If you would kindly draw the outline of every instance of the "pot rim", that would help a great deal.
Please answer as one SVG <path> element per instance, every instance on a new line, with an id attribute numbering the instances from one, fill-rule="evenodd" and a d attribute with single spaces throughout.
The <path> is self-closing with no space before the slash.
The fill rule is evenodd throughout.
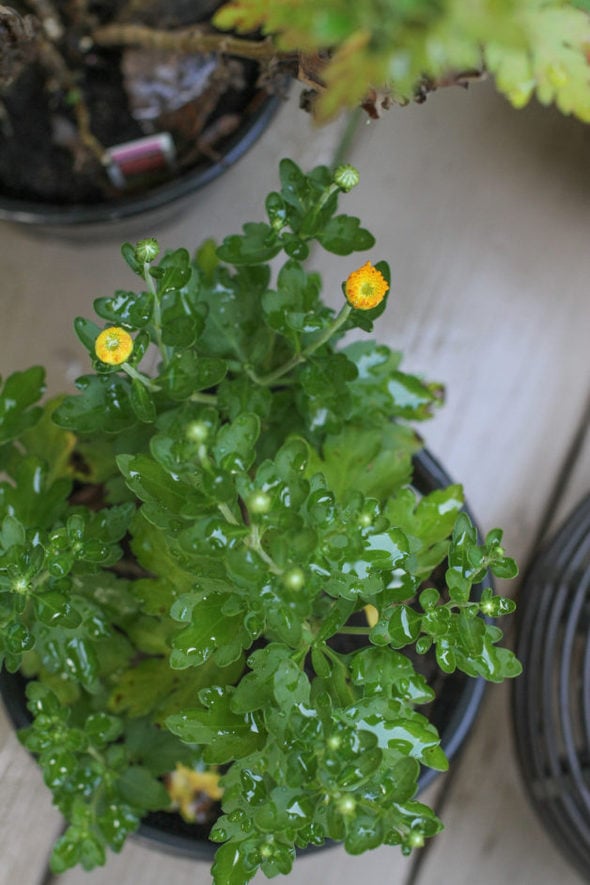
<path id="1" fill-rule="evenodd" d="M 16 198 L 0 195 L 0 220 L 33 226 L 39 225 L 49 227 L 57 226 L 107 224 L 134 218 L 139 215 L 158 209 L 192 194 L 218 177 L 240 159 L 253 145 L 263 133 L 282 103 L 282 98 L 268 93 L 255 110 L 245 114 L 239 128 L 228 141 L 228 147 L 221 160 L 189 170 L 172 179 L 145 192 L 111 203 L 80 204 L 64 205 Z"/>

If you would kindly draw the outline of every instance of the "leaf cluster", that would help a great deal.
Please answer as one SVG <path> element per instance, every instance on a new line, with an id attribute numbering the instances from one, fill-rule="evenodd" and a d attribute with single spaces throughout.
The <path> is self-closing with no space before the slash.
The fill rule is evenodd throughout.
<path id="1" fill-rule="evenodd" d="M 447 768 L 436 728 L 415 707 L 432 701 L 433 693 L 414 663 L 433 647 L 440 668 L 498 681 L 520 670 L 511 652 L 498 645 L 502 632 L 485 618 L 510 612 L 513 603 L 476 588 L 489 570 L 504 578 L 516 574 L 496 529 L 480 544 L 456 485 L 421 496 L 412 485 L 412 459 L 422 443 L 408 422 L 427 419 L 443 397 L 440 386 L 401 371 L 399 354 L 368 340 L 341 346 L 341 335 L 355 326 L 369 332 L 385 304 L 364 312 L 345 304 L 338 314 L 322 303 L 320 276 L 302 263 L 313 243 L 342 256 L 374 245 L 356 217 L 337 213 L 341 179 L 322 166 L 307 175 L 287 159 L 280 166 L 280 188 L 266 199 L 267 221 L 249 224 L 218 246 L 206 241 L 192 257 L 183 247 L 158 258 L 155 240 L 123 245 L 122 255 L 139 280 L 139 291 L 123 290 L 94 301 L 96 319 L 77 318 L 74 327 L 94 369 L 77 381 L 78 393 L 39 406 L 44 374 L 37 367 L 8 377 L 0 393 L 0 653 L 6 668 L 27 675 L 33 724 L 23 735 L 70 826 L 52 855 L 56 872 L 78 862 L 87 868 L 103 862 L 107 846 L 116 851 L 146 812 L 170 805 L 160 778 L 178 763 L 221 766 L 225 794 L 212 838 L 222 843 L 213 870 L 216 883 L 244 885 L 260 867 L 269 877 L 290 870 L 296 848 L 339 839 L 353 855 L 381 844 L 398 844 L 407 852 L 441 829 L 439 820 L 415 798 L 420 767 Z M 96 336 L 113 324 L 133 337 L 133 350 L 126 362 L 107 366 L 94 354 Z M 387 264 L 376 265 L 388 280 Z"/>
<path id="2" fill-rule="evenodd" d="M 354 4 L 340 0 L 319 7 L 313 0 L 303 0 L 295 5 L 265 0 L 231 0 L 215 15 L 216 25 L 249 33 L 258 29 L 272 36 L 280 50 L 327 54 L 331 57 L 322 75 L 324 89 L 315 107 L 319 119 L 329 118 L 345 107 L 355 107 L 373 88 L 386 87 L 395 101 L 407 102 L 420 95 L 433 84 L 444 83 L 460 75 L 481 71 L 484 67 L 494 75 L 498 89 L 517 107 L 522 107 L 534 94 L 544 104 L 555 103 L 563 113 L 574 114 L 586 122 L 590 120 L 590 83 L 588 67 L 588 45 L 590 41 L 590 8 L 587 0 L 504 0 L 497 2 L 466 3 L 455 0 L 375 0 Z"/>

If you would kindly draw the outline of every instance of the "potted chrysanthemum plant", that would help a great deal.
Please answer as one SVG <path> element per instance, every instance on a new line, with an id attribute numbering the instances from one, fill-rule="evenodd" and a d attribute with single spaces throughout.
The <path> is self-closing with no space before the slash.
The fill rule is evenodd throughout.
<path id="1" fill-rule="evenodd" d="M 496 682 L 518 674 L 520 666 L 490 618 L 512 611 L 513 603 L 495 594 L 488 573 L 510 578 L 517 572 L 495 529 L 480 539 L 464 506 L 462 491 L 426 453 L 412 423 L 428 418 L 441 399 L 441 387 L 400 370 L 400 354 L 369 339 L 342 341 L 352 328 L 368 334 L 385 308 L 391 280 L 384 260 L 344 273 L 342 309 L 335 311 L 322 302 L 320 275 L 305 266 L 312 244 L 342 257 L 375 245 L 357 217 L 338 213 L 338 202 L 359 180 L 355 169 L 318 167 L 306 175 L 289 159 L 280 164 L 280 189 L 266 196 L 267 221 L 251 222 L 217 246 L 206 240 L 192 256 L 184 247 L 160 255 L 155 239 L 122 246 L 123 257 L 138 279 L 138 288 L 94 300 L 95 318 L 74 321 L 92 368 L 76 382 L 78 393 L 41 401 L 43 369 L 18 372 L 5 379 L 0 398 L 0 629 L 4 695 L 15 719 L 27 700 L 29 721 L 19 736 L 36 758 L 68 826 L 53 850 L 52 867 L 57 873 L 76 863 L 92 869 L 140 827 L 165 829 L 174 809 L 183 814 L 186 841 L 201 835 L 218 846 L 212 868 L 216 885 L 243 885 L 260 869 L 269 876 L 290 871 L 297 850 L 339 840 L 354 855 L 384 843 L 409 851 L 440 831 L 441 821 L 415 794 L 430 772 L 441 771 L 474 716 L 482 678 Z"/>

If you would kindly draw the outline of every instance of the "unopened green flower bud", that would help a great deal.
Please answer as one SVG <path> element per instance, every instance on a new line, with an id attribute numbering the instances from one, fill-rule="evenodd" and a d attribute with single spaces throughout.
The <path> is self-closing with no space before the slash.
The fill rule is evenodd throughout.
<path id="1" fill-rule="evenodd" d="M 421 831 L 417 830 L 412 830 L 408 836 L 408 843 L 411 848 L 419 848 L 423 847 L 425 842 L 424 835 Z"/>
<path id="2" fill-rule="evenodd" d="M 263 514 L 268 513 L 272 505 L 271 497 L 265 491 L 259 491 L 255 493 L 248 499 L 247 504 L 248 511 L 253 514 Z"/>
<path id="3" fill-rule="evenodd" d="M 358 170 L 350 164 L 344 164 L 337 167 L 334 173 L 334 182 L 344 193 L 348 193 L 359 183 L 360 177 Z"/>
<path id="4" fill-rule="evenodd" d="M 337 806 L 340 813 L 345 816 L 353 814 L 355 810 L 356 804 L 354 797 L 346 795 L 338 800 Z"/>
<path id="5" fill-rule="evenodd" d="M 204 443 L 208 437 L 209 431 L 209 427 L 204 422 L 198 421 L 192 421 L 186 428 L 186 437 L 190 440 L 196 443 Z"/>
<path id="6" fill-rule="evenodd" d="M 25 594 L 30 590 L 29 582 L 23 577 L 18 577 L 13 583 L 11 588 L 14 593 L 21 594 Z"/>
<path id="7" fill-rule="evenodd" d="M 160 254 L 160 248 L 156 239 L 152 238 L 148 238 L 137 242 L 135 250 L 136 259 L 141 262 L 148 263 L 154 260 Z"/>
<path id="8" fill-rule="evenodd" d="M 298 567 L 295 567 L 288 570 L 283 576 L 283 580 L 287 588 L 294 591 L 298 591 L 302 589 L 305 583 L 305 575 L 302 569 Z"/>

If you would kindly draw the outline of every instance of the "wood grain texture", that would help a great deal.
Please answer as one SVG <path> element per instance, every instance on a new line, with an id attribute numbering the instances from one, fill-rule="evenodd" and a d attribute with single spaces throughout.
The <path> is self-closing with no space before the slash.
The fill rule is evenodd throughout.
<path id="1" fill-rule="evenodd" d="M 584 881 L 560 854 L 529 805 L 522 786 L 512 744 L 508 684 L 491 688 L 463 757 L 442 817 L 446 828 L 433 844 L 427 855 L 415 885 L 504 885 L 511 882 L 521 885 L 581 885 Z"/>
<path id="2" fill-rule="evenodd" d="M 413 114 L 407 126 L 388 120 L 391 156 L 407 158 L 412 143 L 416 151 L 412 164 L 380 164 L 375 132 L 356 148 L 364 183 L 392 195 L 390 216 L 376 220 L 381 230 L 379 255 L 388 237 L 394 257 L 394 296 L 386 323 L 387 341 L 406 350 L 411 369 L 442 379 L 448 386 L 448 404 L 426 432 L 436 452 L 464 484 L 475 512 L 486 529 L 498 524 L 506 528 L 506 547 L 523 561 L 527 557 L 555 481 L 586 408 L 590 367 L 590 301 L 586 295 L 590 254 L 585 246 L 590 192 L 587 162 L 589 129 L 536 108 L 516 115 L 494 95 L 473 92 L 467 97 L 447 93 L 427 119 Z M 417 878 L 417 885 L 503 885 L 507 882 L 573 885 L 581 880 L 550 842 L 523 795 L 512 748 L 507 685 L 490 692 L 456 776 L 444 817 L 447 831 L 434 842 Z M 590 486 L 589 461 L 581 452 L 570 492 L 580 494 Z M 458 100 L 469 102 L 470 116 L 456 112 Z"/>
<path id="3" fill-rule="evenodd" d="M 590 275 L 590 251 L 587 247 L 590 201 L 589 128 L 535 106 L 516 113 L 488 85 L 468 91 L 447 90 L 430 98 L 425 106 L 396 109 L 360 134 L 353 156 L 361 172 L 361 185 L 352 193 L 350 202 L 377 237 L 375 255 L 390 260 L 394 282 L 388 308 L 377 330 L 379 337 L 405 351 L 408 369 L 442 381 L 447 386 L 447 403 L 435 420 L 423 428 L 429 444 L 465 486 L 468 497 L 485 528 L 504 524 L 508 548 L 520 557 L 526 553 L 547 494 L 586 401 L 590 371 L 590 299 L 587 294 Z"/>
<path id="4" fill-rule="evenodd" d="M 24 748 L 19 744 L 13 729 L 0 705 L 0 885 L 34 885 L 41 880 L 51 846 L 61 825 L 61 816 L 52 806 L 50 795 L 43 782 L 40 771 Z"/>
<path id="5" fill-rule="evenodd" d="M 567 464 L 567 476 L 553 507 L 548 515 L 548 534 L 556 531 L 569 514 L 590 491 L 590 407 L 587 407 L 581 418 L 579 432 L 574 440 L 571 455 L 571 463 Z"/>

